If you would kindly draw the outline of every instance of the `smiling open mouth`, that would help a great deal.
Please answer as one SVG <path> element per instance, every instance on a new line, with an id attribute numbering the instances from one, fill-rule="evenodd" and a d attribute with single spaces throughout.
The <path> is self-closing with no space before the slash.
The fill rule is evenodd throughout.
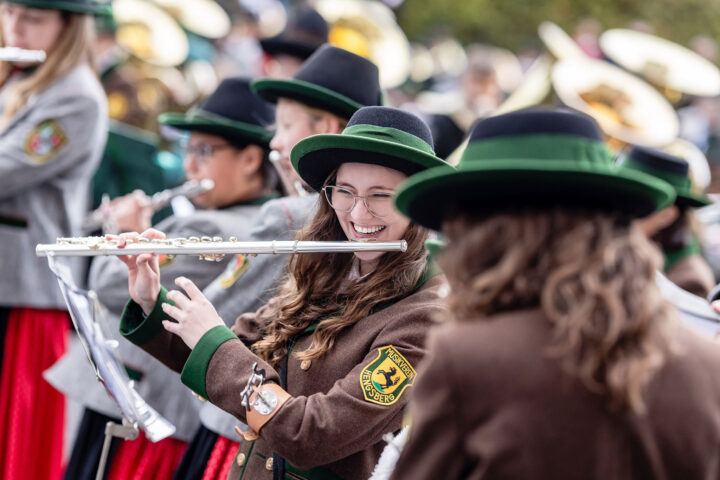
<path id="1" fill-rule="evenodd" d="M 353 223 L 352 225 L 355 232 L 365 235 L 371 235 L 379 232 L 385 229 L 387 227 L 383 226 L 362 227 Z"/>

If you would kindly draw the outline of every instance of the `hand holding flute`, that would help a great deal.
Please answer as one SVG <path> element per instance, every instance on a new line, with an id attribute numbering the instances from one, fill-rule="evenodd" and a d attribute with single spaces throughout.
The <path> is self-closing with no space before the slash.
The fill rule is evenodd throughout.
<path id="1" fill-rule="evenodd" d="M 164 328 L 170 332 L 179 336 L 192 349 L 206 332 L 217 325 L 225 325 L 212 305 L 192 281 L 184 277 L 179 277 L 174 280 L 176 285 L 183 289 L 184 293 L 178 290 L 169 291 L 166 298 L 174 304 L 162 303 L 161 307 L 165 313 L 176 321 L 163 321 Z M 157 303 L 160 291 L 160 272 L 157 253 L 141 253 L 137 255 L 126 255 L 117 257 L 126 264 L 128 271 L 128 285 L 131 298 L 140 306 L 145 314 L 149 315 Z M 127 240 L 140 238 L 153 239 L 165 239 L 164 233 L 154 229 L 148 229 L 141 234 L 131 233 L 108 237 L 116 241 L 118 248 L 124 248 Z"/>

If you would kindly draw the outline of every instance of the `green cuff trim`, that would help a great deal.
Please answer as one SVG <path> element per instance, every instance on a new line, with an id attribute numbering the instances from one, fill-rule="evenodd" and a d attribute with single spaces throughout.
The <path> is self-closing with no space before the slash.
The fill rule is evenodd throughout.
<path id="1" fill-rule="evenodd" d="M 143 345 L 147 343 L 157 336 L 164 328 L 161 321 L 171 319 L 162 309 L 162 303 L 169 303 L 174 306 L 173 302 L 167 299 L 167 290 L 162 286 L 157 301 L 149 316 L 145 317 L 141 308 L 135 301 L 129 300 L 122 312 L 119 329 L 121 334 L 128 340 L 137 345 Z"/>
<path id="2" fill-rule="evenodd" d="M 208 366 L 212 357 L 220 346 L 227 341 L 238 338 L 230 329 L 225 326 L 219 325 L 211 329 L 204 334 L 191 352 L 185 364 L 181 373 L 181 381 L 188 387 L 204 398 L 209 399 L 206 389 L 206 385 L 205 380 Z"/>

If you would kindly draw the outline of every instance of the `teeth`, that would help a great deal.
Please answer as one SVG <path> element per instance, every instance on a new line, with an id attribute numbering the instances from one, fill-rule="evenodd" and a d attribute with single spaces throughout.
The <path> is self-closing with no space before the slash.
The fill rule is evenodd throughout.
<path id="1" fill-rule="evenodd" d="M 378 232 L 385 228 L 384 226 L 370 227 L 361 227 L 357 225 L 353 224 L 353 228 L 359 233 L 364 234 L 370 234 Z"/>

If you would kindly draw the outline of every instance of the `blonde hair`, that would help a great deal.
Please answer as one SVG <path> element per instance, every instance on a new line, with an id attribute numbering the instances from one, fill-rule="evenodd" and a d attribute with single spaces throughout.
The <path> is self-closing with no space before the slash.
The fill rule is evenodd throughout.
<path id="1" fill-rule="evenodd" d="M 499 312 L 540 306 L 553 328 L 553 339 L 546 354 L 558 359 L 565 370 L 580 379 L 589 390 L 607 396 L 611 407 L 644 412 L 643 393 L 653 376 L 664 363 L 670 344 L 667 330 L 672 314 L 655 284 L 655 271 L 661 264 L 661 254 L 625 216 L 594 211 L 553 209 L 542 211 L 526 210 L 497 214 L 484 218 L 459 215 L 445 223 L 445 230 L 450 242 L 441 263 L 452 289 L 448 305 L 456 318 L 466 320 L 491 315 Z"/>
<path id="2" fill-rule="evenodd" d="M 93 62 L 92 47 L 95 35 L 94 20 L 91 15 L 60 11 L 65 26 L 58 38 L 57 43 L 44 62 L 28 77 L 9 87 L 0 123 L 0 129 L 4 129 L 10 120 L 18 111 L 34 95 L 43 91 L 58 78 L 66 74 L 79 64 L 86 63 L 92 66 Z M 4 83 L 12 73 L 13 67 L 10 62 L 0 62 L 0 84 Z M 1 25 L 0 24 L 0 45 L 4 44 Z"/>

